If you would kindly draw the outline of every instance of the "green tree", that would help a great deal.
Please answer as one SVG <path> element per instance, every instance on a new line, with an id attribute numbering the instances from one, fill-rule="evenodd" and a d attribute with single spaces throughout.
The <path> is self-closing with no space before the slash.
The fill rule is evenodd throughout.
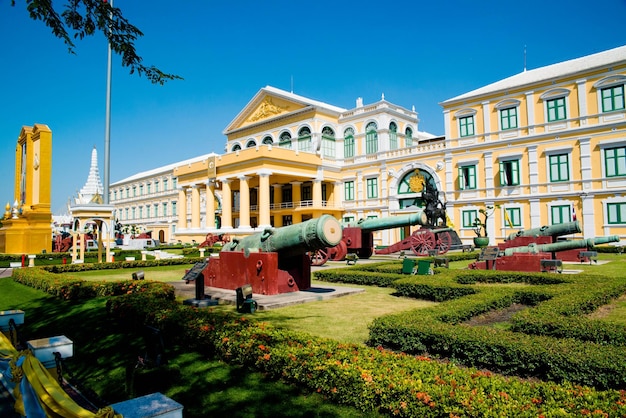
<path id="1" fill-rule="evenodd" d="M 25 0 L 27 9 L 32 19 L 41 21 L 51 29 L 53 35 L 63 40 L 68 47 L 70 53 L 75 53 L 74 39 L 82 39 L 86 36 L 90 36 L 101 31 L 108 39 L 113 52 L 121 56 L 123 66 L 129 67 L 131 74 L 135 73 L 146 76 L 153 83 L 163 85 L 166 81 L 182 78 L 176 75 L 164 73 L 156 67 L 142 64 L 142 58 L 137 54 L 134 43 L 143 33 L 126 19 L 119 8 L 112 7 L 107 0 L 68 0 L 60 13 L 54 8 L 52 0 Z M 16 1 L 12 0 L 10 5 L 15 6 Z"/>

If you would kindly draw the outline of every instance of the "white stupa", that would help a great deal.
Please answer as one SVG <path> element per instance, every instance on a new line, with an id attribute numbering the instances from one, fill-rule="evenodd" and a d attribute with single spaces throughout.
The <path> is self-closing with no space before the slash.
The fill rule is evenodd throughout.
<path id="1" fill-rule="evenodd" d="M 75 199 L 75 204 L 80 205 L 95 203 L 96 204 L 103 204 L 103 185 L 99 173 L 96 146 L 93 147 L 91 159 L 91 164 L 87 180 L 85 184 L 78 193 L 77 197 Z"/>

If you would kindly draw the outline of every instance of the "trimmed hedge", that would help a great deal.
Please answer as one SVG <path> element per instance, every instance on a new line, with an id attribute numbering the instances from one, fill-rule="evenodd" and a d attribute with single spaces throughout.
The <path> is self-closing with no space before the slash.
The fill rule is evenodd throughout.
<path id="1" fill-rule="evenodd" d="M 403 296 L 442 302 L 435 307 L 378 318 L 371 324 L 369 344 L 420 355 L 427 354 L 449 358 L 469 366 L 482 367 L 508 374 L 590 385 L 600 388 L 626 388 L 626 327 L 588 318 L 584 316 L 626 292 L 626 277 L 607 278 L 588 274 L 572 275 L 554 275 L 538 273 L 461 270 L 443 270 L 434 276 L 414 276 L 386 274 L 385 279 Z M 526 308 L 512 316 L 508 330 L 464 325 L 464 321 L 500 309 L 505 309 L 514 304 L 525 304 Z M 353 268 L 349 275 L 343 275 L 343 282 L 361 283 L 373 273 L 369 270 L 360 274 Z M 324 276 L 315 276 L 322 280 L 333 272 L 326 270 Z"/>
<path id="2" fill-rule="evenodd" d="M 119 261 L 107 263 L 92 263 L 70 264 L 60 265 L 40 266 L 41 269 L 54 273 L 65 273 L 85 271 L 98 270 L 150 267 L 193 264 L 205 260 L 205 258 L 196 257 L 198 258 L 182 258 L 162 259 L 158 260 L 154 259 L 150 260 Z"/>

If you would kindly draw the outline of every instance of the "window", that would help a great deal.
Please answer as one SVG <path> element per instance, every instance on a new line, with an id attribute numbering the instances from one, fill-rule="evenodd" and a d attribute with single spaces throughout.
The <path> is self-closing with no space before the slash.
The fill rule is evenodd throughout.
<path id="1" fill-rule="evenodd" d="M 154 217 L 158 217 L 158 204 L 154 204 L 153 207 L 154 211 L 153 215 Z"/>
<path id="2" fill-rule="evenodd" d="M 279 147 L 284 148 L 290 149 L 292 148 L 291 135 L 289 132 L 284 132 L 280 135 L 279 142 Z"/>
<path id="3" fill-rule="evenodd" d="M 139 208 L 139 218 L 142 219 L 143 217 L 143 208 L 141 205 Z M 148 218 L 149 216 L 149 209 L 148 211 Z"/>
<path id="4" fill-rule="evenodd" d="M 477 189 L 476 176 L 476 165 L 468 165 L 459 167 L 459 190 L 473 189 Z"/>
<path id="5" fill-rule="evenodd" d="M 139 192 L 140 196 L 144 194 L 144 190 L 143 185 L 140 185 L 139 188 Z M 149 194 L 149 190 L 148 188 L 148 192 Z"/>
<path id="6" fill-rule="evenodd" d="M 607 216 L 608 224 L 626 224 L 626 202 L 622 203 L 607 203 Z"/>
<path id="7" fill-rule="evenodd" d="M 475 134 L 474 127 L 474 117 L 475 116 L 472 115 L 468 116 L 459 118 L 459 128 L 460 136 L 462 137 L 471 136 Z"/>
<path id="8" fill-rule="evenodd" d="M 354 222 L 355 221 L 355 217 L 353 216 L 346 216 L 343 218 L 343 222 L 346 223 Z"/>
<path id="9" fill-rule="evenodd" d="M 129 198 L 130 196 L 129 192 L 129 188 L 126 188 L 126 198 Z"/>
<path id="10" fill-rule="evenodd" d="M 246 148 L 252 148 L 257 146 L 255 145 L 257 145 L 255 140 L 252 139 L 248 141 L 246 145 Z"/>
<path id="11" fill-rule="evenodd" d="M 504 213 L 506 224 L 505 226 L 511 228 L 520 227 L 522 226 L 521 219 L 521 209 L 518 207 L 512 207 L 510 208 L 505 208 Z"/>
<path id="12" fill-rule="evenodd" d="M 287 226 L 292 225 L 293 221 L 292 220 L 292 215 L 285 215 L 282 217 L 283 221 L 283 226 Z"/>
<path id="13" fill-rule="evenodd" d="M 550 155 L 549 158 L 550 182 L 561 182 L 569 180 L 569 154 L 558 154 L 556 155 Z"/>
<path id="14" fill-rule="evenodd" d="M 177 202 L 172 202 L 171 205 L 172 212 L 172 216 L 177 216 Z"/>
<path id="15" fill-rule="evenodd" d="M 355 153 L 354 132 L 355 131 L 351 128 L 347 128 L 344 132 L 344 156 L 345 158 L 349 158 L 354 157 Z"/>
<path id="16" fill-rule="evenodd" d="M 162 214 L 163 216 L 167 216 L 167 206 L 168 206 L 167 202 L 163 202 L 165 203 L 162 203 Z"/>
<path id="17" fill-rule="evenodd" d="M 389 138 L 390 150 L 394 150 L 398 148 L 397 137 L 397 127 L 396 123 L 392 122 L 391 122 L 389 126 Z"/>
<path id="18" fill-rule="evenodd" d="M 570 205 L 557 205 L 551 207 L 552 224 L 560 224 L 564 223 L 571 222 L 571 215 L 572 211 Z"/>
<path id="19" fill-rule="evenodd" d="M 354 181 L 348 181 L 344 183 L 344 199 L 347 201 L 353 201 L 355 197 L 354 192 Z"/>
<path id="20" fill-rule="evenodd" d="M 129 209 L 127 208 L 125 208 L 125 220 L 128 220 L 129 218 Z"/>
<path id="21" fill-rule="evenodd" d="M 505 161 L 500 161 L 500 182 L 501 186 L 514 186 L 520 184 L 519 165 L 519 160 L 509 160 Z"/>
<path id="22" fill-rule="evenodd" d="M 166 191 L 168 190 L 168 181 L 169 180 L 165 179 L 163 181 L 163 190 Z"/>
<path id="23" fill-rule="evenodd" d="M 147 186 L 147 194 L 150 194 L 151 192 L 151 183 L 148 183 Z"/>
<path id="24" fill-rule="evenodd" d="M 626 147 L 618 147 L 614 148 L 605 149 L 605 168 L 606 176 L 609 177 L 626 176 Z"/>
<path id="25" fill-rule="evenodd" d="M 377 126 L 375 122 L 370 122 L 366 128 L 366 154 L 372 154 L 377 153 L 378 149 L 378 143 Z"/>
<path id="26" fill-rule="evenodd" d="M 620 85 L 609 87 L 602 89 L 601 90 L 602 108 L 602 112 L 608 112 L 618 110 L 622 110 L 625 108 L 624 95 L 624 84 Z"/>
<path id="27" fill-rule="evenodd" d="M 174 178 L 172 180 L 172 188 L 175 189 L 177 188 L 177 180 L 178 179 Z"/>
<path id="28" fill-rule="evenodd" d="M 513 129 L 517 128 L 518 124 L 517 119 L 517 107 L 511 107 L 509 108 L 505 108 L 500 110 L 500 115 L 501 129 L 504 130 Z"/>
<path id="29" fill-rule="evenodd" d="M 405 131 L 405 143 L 406 147 L 411 147 L 413 144 L 412 129 L 409 127 L 407 127 Z"/>
<path id="30" fill-rule="evenodd" d="M 158 193 L 159 191 L 159 181 L 155 181 L 155 193 Z"/>
<path id="31" fill-rule="evenodd" d="M 324 127 L 322 131 L 322 155 L 326 157 L 335 157 L 335 134 L 333 130 L 329 127 Z"/>
<path id="32" fill-rule="evenodd" d="M 556 98 L 551 100 L 547 100 L 546 104 L 547 108 L 548 122 L 552 122 L 566 119 L 566 106 L 565 97 Z"/>
<path id="33" fill-rule="evenodd" d="M 282 188 L 282 202 L 285 203 L 292 203 L 292 188 L 291 186 L 287 186 Z"/>
<path id="34" fill-rule="evenodd" d="M 138 187 L 134 186 L 132 188 L 132 196 L 135 197 L 137 196 L 137 188 Z"/>
<path id="35" fill-rule="evenodd" d="M 307 127 L 302 127 L 298 133 L 298 150 L 303 151 L 311 151 L 311 132 L 309 128 Z"/>
<path id="36" fill-rule="evenodd" d="M 146 217 L 149 218 L 151 217 L 151 209 L 149 205 L 147 205 L 146 208 Z M 141 214 L 140 215 L 141 217 Z"/>
<path id="37" fill-rule="evenodd" d="M 233 152 L 241 150 L 241 146 L 239 144 L 235 144 L 232 148 L 232 150 Z"/>
<path id="38" fill-rule="evenodd" d="M 478 211 L 476 210 L 465 210 L 463 211 L 462 212 L 462 227 L 465 228 L 472 228 L 476 225 L 473 224 L 478 217 Z"/>
<path id="39" fill-rule="evenodd" d="M 114 192 L 114 200 L 117 200 L 117 193 L 118 193 L 116 189 Z"/>
<path id="40" fill-rule="evenodd" d="M 327 201 L 327 187 L 326 183 L 324 183 L 321 185 L 322 191 L 322 201 L 325 202 Z"/>
<path id="41" fill-rule="evenodd" d="M 136 208 L 134 207 L 132 207 L 132 218 L 133 220 L 136 219 Z"/>
<path id="42" fill-rule="evenodd" d="M 377 198 L 378 196 L 378 185 L 377 178 L 370 178 L 366 180 L 367 188 L 367 198 Z"/>
<path id="43" fill-rule="evenodd" d="M 271 145 L 273 143 L 273 139 L 269 136 L 267 136 L 263 138 L 262 143 L 263 144 L 267 145 Z"/>
<path id="44" fill-rule="evenodd" d="M 302 187 L 301 196 L 301 200 L 306 201 L 311 201 L 312 199 L 312 189 L 311 185 L 303 185 Z"/>

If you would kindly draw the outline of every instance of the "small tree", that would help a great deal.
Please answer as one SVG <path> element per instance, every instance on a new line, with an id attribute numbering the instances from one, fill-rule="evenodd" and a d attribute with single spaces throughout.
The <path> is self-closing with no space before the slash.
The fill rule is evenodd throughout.
<path id="1" fill-rule="evenodd" d="M 489 217 L 493 214 L 495 210 L 495 206 L 487 206 L 484 208 L 479 209 L 479 214 L 483 216 L 483 220 L 477 217 L 473 223 L 474 231 L 478 237 L 488 237 L 487 226 L 487 221 Z"/>

